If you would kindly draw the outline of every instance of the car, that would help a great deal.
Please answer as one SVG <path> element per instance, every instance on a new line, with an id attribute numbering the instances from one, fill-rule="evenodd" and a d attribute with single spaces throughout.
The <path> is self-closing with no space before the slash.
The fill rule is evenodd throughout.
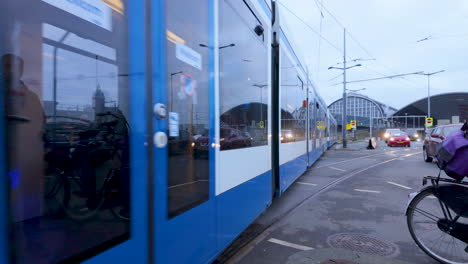
<path id="1" fill-rule="evenodd" d="M 293 130 L 281 130 L 280 138 L 281 142 L 282 143 L 293 142 L 295 141 L 295 137 L 292 131 Z"/>
<path id="2" fill-rule="evenodd" d="M 175 155 L 179 155 L 186 154 L 190 152 L 190 146 L 193 145 L 194 140 L 192 139 L 191 139 L 189 131 L 185 130 L 180 130 L 178 136 L 176 137 L 169 137 L 168 139 L 168 143 L 169 155 L 173 156 Z"/>
<path id="3" fill-rule="evenodd" d="M 390 136 L 387 141 L 387 145 L 390 147 L 401 146 L 409 147 L 411 146 L 410 139 L 406 133 L 399 131 L 401 132 L 392 132 Z"/>
<path id="4" fill-rule="evenodd" d="M 432 131 L 430 131 L 424 140 L 423 145 L 423 158 L 425 162 L 432 162 L 436 156 L 440 148 L 442 143 L 445 139 L 448 136 L 452 133 L 460 129 L 464 124 L 451 124 L 449 125 L 443 125 L 435 127 Z"/>
<path id="5" fill-rule="evenodd" d="M 407 134 L 411 141 L 420 141 L 422 137 L 422 132 L 417 130 L 418 129 L 406 129 L 403 131 Z"/>
<path id="6" fill-rule="evenodd" d="M 241 148 L 248 147 L 252 146 L 253 139 L 248 132 L 243 132 L 237 129 L 231 128 L 221 128 L 220 135 L 220 149 L 223 150 L 236 149 Z M 203 135 L 198 137 L 192 144 L 194 156 L 197 158 L 202 155 L 207 156 L 209 150 L 208 147 L 209 143 L 209 139 L 207 135 Z"/>
<path id="7" fill-rule="evenodd" d="M 388 139 L 391 137 L 392 133 L 398 133 L 402 131 L 399 129 L 386 129 L 383 135 L 383 137 L 385 141 L 385 143 L 388 143 Z"/>

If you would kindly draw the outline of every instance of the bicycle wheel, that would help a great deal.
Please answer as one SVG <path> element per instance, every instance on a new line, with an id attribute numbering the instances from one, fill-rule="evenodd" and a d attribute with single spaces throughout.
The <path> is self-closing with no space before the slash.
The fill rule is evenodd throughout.
<path id="1" fill-rule="evenodd" d="M 407 215 L 407 222 L 410 233 L 418 246 L 428 255 L 440 262 L 450 264 L 468 264 L 468 252 L 465 251 L 467 244 L 455 238 L 442 230 L 446 219 L 444 215 L 438 199 L 433 194 L 433 189 L 429 188 L 418 194 L 410 203 Z M 468 219 L 461 217 L 458 221 L 462 220 L 462 223 Z M 452 216 L 456 215 L 451 211 Z"/>
<path id="2" fill-rule="evenodd" d="M 63 206 L 65 213 L 71 218 L 75 220 L 86 220 L 94 217 L 98 212 L 104 202 L 104 195 L 97 194 L 93 197 L 88 197 L 83 191 L 80 180 L 79 174 L 76 172 L 66 176 L 65 178 L 69 186 L 70 192 L 70 198 L 67 204 Z"/>

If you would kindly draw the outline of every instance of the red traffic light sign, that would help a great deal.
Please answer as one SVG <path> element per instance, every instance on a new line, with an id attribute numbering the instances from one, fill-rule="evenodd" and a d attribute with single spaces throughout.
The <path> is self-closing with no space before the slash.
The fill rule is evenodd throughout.
<path id="1" fill-rule="evenodd" d="M 427 127 L 432 127 L 433 125 L 433 118 L 429 117 L 427 119 L 426 117 L 426 122 L 425 123 Z"/>

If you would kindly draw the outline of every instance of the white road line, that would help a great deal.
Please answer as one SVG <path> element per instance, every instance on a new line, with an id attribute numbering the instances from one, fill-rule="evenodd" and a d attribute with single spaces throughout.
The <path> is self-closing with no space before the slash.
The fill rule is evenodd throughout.
<path id="1" fill-rule="evenodd" d="M 288 247 L 289 247 L 301 250 L 313 250 L 314 248 L 297 244 L 292 243 L 285 241 L 280 240 L 278 239 L 272 238 L 267 241 L 269 242 L 281 245 Z"/>
<path id="2" fill-rule="evenodd" d="M 304 185 L 317 186 L 317 184 L 302 182 L 295 182 L 298 184 Z"/>
<path id="3" fill-rule="evenodd" d="M 362 192 L 375 193 L 382 193 L 380 191 L 370 190 L 358 189 L 354 189 L 354 191 Z"/>
<path id="4" fill-rule="evenodd" d="M 394 182 L 388 181 L 387 182 L 388 183 L 399 187 L 410 190 L 413 188 L 406 186 L 402 185 Z"/>
<path id="5" fill-rule="evenodd" d="M 336 170 L 343 172 L 347 171 L 346 170 L 340 169 L 335 167 L 329 166 L 328 168 Z"/>

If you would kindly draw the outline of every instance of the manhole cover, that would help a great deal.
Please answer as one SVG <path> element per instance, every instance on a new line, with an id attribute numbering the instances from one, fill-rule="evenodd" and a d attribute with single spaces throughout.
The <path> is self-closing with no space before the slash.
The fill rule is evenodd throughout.
<path id="1" fill-rule="evenodd" d="M 398 251 L 398 247 L 392 243 L 386 242 L 360 234 L 348 233 L 341 233 L 330 236 L 327 240 L 327 244 L 334 248 L 339 248 L 352 250 L 375 255 L 384 256 L 390 256 L 396 254 Z"/>

